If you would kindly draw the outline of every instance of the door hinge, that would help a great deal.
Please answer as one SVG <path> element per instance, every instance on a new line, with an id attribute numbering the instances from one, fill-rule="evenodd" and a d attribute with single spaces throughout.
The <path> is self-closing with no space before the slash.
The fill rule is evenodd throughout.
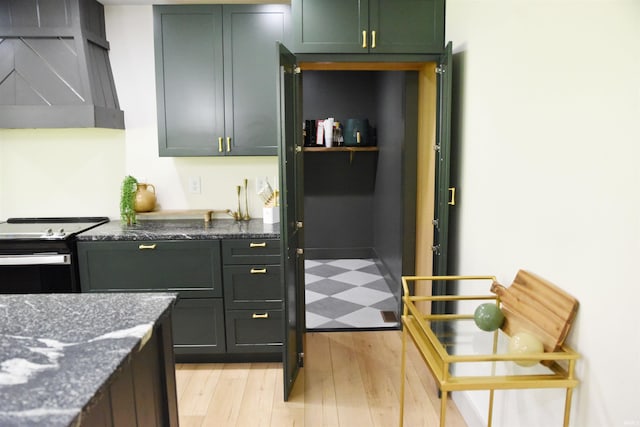
<path id="1" fill-rule="evenodd" d="M 303 148 L 300 146 L 296 146 L 295 148 L 295 152 L 298 153 L 299 153 L 303 151 Z"/>
<path id="2" fill-rule="evenodd" d="M 304 366 L 304 353 L 302 352 L 300 353 L 298 353 L 297 358 L 299 368 Z"/>
<path id="3" fill-rule="evenodd" d="M 296 225 L 296 229 L 298 229 L 298 230 L 303 228 L 303 222 L 301 221 L 297 221 L 295 225 Z"/>
<path id="4" fill-rule="evenodd" d="M 439 64 L 435 69 L 436 74 L 442 74 L 446 72 L 446 66 L 443 64 Z"/>
<path id="5" fill-rule="evenodd" d="M 300 74 L 301 72 L 301 68 L 298 66 L 294 66 L 294 74 Z"/>
<path id="6" fill-rule="evenodd" d="M 437 228 L 439 225 L 439 220 L 437 219 L 433 219 L 432 221 L 432 225 Z"/>
<path id="7" fill-rule="evenodd" d="M 432 253 L 433 251 L 436 255 L 440 255 L 440 246 L 439 244 L 437 245 L 432 246 Z"/>
<path id="8" fill-rule="evenodd" d="M 434 151 L 439 152 L 441 148 L 442 147 L 438 144 L 437 144 L 433 146 Z"/>

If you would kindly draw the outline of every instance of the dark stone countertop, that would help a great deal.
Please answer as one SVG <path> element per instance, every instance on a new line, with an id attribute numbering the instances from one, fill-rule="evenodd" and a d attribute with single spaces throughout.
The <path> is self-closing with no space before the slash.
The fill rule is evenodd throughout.
<path id="1" fill-rule="evenodd" d="M 248 238 L 277 239 L 280 233 L 280 224 L 266 224 L 260 219 L 254 219 L 247 221 L 236 221 L 232 219 L 215 219 L 207 223 L 202 220 L 187 219 L 179 220 L 150 220 L 140 221 L 136 224 L 128 226 L 120 221 L 112 221 L 77 235 L 77 240 L 82 241 L 138 240 L 200 240 L 215 239 Z"/>
<path id="2" fill-rule="evenodd" d="M 4 427 L 21 426 L 67 426 L 75 424 L 83 411 L 101 391 L 113 374 L 141 344 L 141 340 L 151 331 L 153 326 L 167 315 L 175 300 L 175 293 L 115 293 L 93 294 L 56 294 L 0 295 L 0 425 Z"/>

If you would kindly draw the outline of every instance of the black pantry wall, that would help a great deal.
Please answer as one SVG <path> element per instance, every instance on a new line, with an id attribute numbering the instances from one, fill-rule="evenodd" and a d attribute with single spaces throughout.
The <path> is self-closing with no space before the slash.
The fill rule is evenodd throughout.
<path id="1" fill-rule="evenodd" d="M 304 178 L 305 240 L 306 258 L 377 258 L 394 292 L 399 296 L 400 275 L 412 273 L 415 257 L 415 190 L 417 123 L 417 71 L 303 71 L 303 118 L 307 120 L 332 117 L 343 123 L 348 118 L 367 118 L 375 132 L 374 136 L 379 152 L 304 152 Z"/>

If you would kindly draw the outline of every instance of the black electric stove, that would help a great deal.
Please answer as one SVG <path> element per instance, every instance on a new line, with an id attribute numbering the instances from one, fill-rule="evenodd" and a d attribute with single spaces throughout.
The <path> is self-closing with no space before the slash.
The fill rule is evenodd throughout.
<path id="1" fill-rule="evenodd" d="M 64 217 L 62 218 L 10 218 L 5 222 L 0 223 L 0 293 L 43 293 L 76 292 L 80 291 L 77 261 L 76 235 L 104 223 L 110 220 L 106 217 Z"/>

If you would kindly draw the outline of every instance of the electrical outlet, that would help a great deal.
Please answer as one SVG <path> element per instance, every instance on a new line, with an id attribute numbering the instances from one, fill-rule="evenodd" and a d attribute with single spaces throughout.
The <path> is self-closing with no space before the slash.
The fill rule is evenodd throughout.
<path id="1" fill-rule="evenodd" d="M 190 176 L 188 179 L 188 187 L 189 193 L 196 194 L 200 194 L 201 192 L 201 180 L 200 176 Z"/>
<path id="2" fill-rule="evenodd" d="M 256 177 L 256 193 L 259 193 L 261 189 L 265 187 L 267 181 L 267 177 L 263 176 L 258 176 L 260 177 Z"/>

